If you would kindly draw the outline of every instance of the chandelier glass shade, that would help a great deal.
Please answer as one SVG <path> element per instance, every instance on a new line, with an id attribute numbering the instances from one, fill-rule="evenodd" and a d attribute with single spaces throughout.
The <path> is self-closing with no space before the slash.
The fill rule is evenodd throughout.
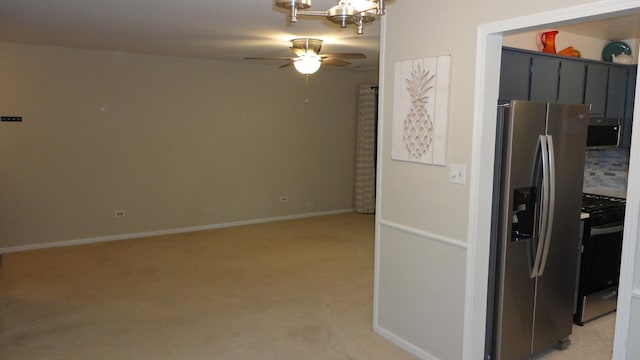
<path id="1" fill-rule="evenodd" d="M 321 64 L 321 60 L 320 56 L 310 53 L 304 53 L 294 60 L 293 64 L 296 70 L 302 74 L 309 75 L 314 73 L 320 68 Z"/>

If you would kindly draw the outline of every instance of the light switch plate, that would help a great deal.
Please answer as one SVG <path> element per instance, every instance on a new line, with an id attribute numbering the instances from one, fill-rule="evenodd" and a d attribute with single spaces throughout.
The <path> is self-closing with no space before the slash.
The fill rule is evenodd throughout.
<path id="1" fill-rule="evenodd" d="M 452 164 L 450 165 L 449 176 L 449 182 L 451 183 L 464 185 L 465 184 L 466 174 L 466 165 L 458 164 Z"/>

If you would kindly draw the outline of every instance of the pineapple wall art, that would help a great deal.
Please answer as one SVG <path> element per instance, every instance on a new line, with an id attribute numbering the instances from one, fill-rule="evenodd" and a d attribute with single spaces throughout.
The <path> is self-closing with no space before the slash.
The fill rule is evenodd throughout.
<path id="1" fill-rule="evenodd" d="M 416 60 L 400 61 L 395 63 L 393 126 L 392 133 L 392 159 L 444 166 L 446 151 L 446 136 L 449 105 L 450 72 L 451 56 L 439 56 Z"/>

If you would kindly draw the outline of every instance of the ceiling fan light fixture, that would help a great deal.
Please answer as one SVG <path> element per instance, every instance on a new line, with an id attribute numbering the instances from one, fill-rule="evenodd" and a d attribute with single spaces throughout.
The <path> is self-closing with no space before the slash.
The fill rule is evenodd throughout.
<path id="1" fill-rule="evenodd" d="M 367 57 L 361 53 L 331 53 L 319 55 L 323 42 L 321 39 L 311 38 L 296 38 L 291 40 L 292 45 L 290 48 L 294 53 L 296 57 L 284 57 L 280 56 L 274 57 L 245 57 L 245 60 L 289 60 L 286 64 L 279 66 L 282 68 L 293 66 L 298 72 L 305 75 L 309 75 L 314 73 L 323 65 L 345 67 L 351 64 L 344 59 L 363 59 Z"/>
<path id="2" fill-rule="evenodd" d="M 320 68 L 321 64 L 321 60 L 320 56 L 313 54 L 303 54 L 294 60 L 293 64 L 296 70 L 300 73 L 304 75 L 309 75 L 314 73 Z"/>

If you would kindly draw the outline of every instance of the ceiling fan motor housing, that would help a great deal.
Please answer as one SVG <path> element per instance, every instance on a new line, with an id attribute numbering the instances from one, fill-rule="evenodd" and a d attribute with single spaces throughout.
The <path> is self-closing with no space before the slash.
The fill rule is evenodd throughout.
<path id="1" fill-rule="evenodd" d="M 295 50 L 300 50 L 306 53 L 310 52 L 315 54 L 319 54 L 322 46 L 323 41 L 319 39 L 307 38 L 298 38 L 291 40 L 292 44 L 292 48 L 295 52 Z"/>

